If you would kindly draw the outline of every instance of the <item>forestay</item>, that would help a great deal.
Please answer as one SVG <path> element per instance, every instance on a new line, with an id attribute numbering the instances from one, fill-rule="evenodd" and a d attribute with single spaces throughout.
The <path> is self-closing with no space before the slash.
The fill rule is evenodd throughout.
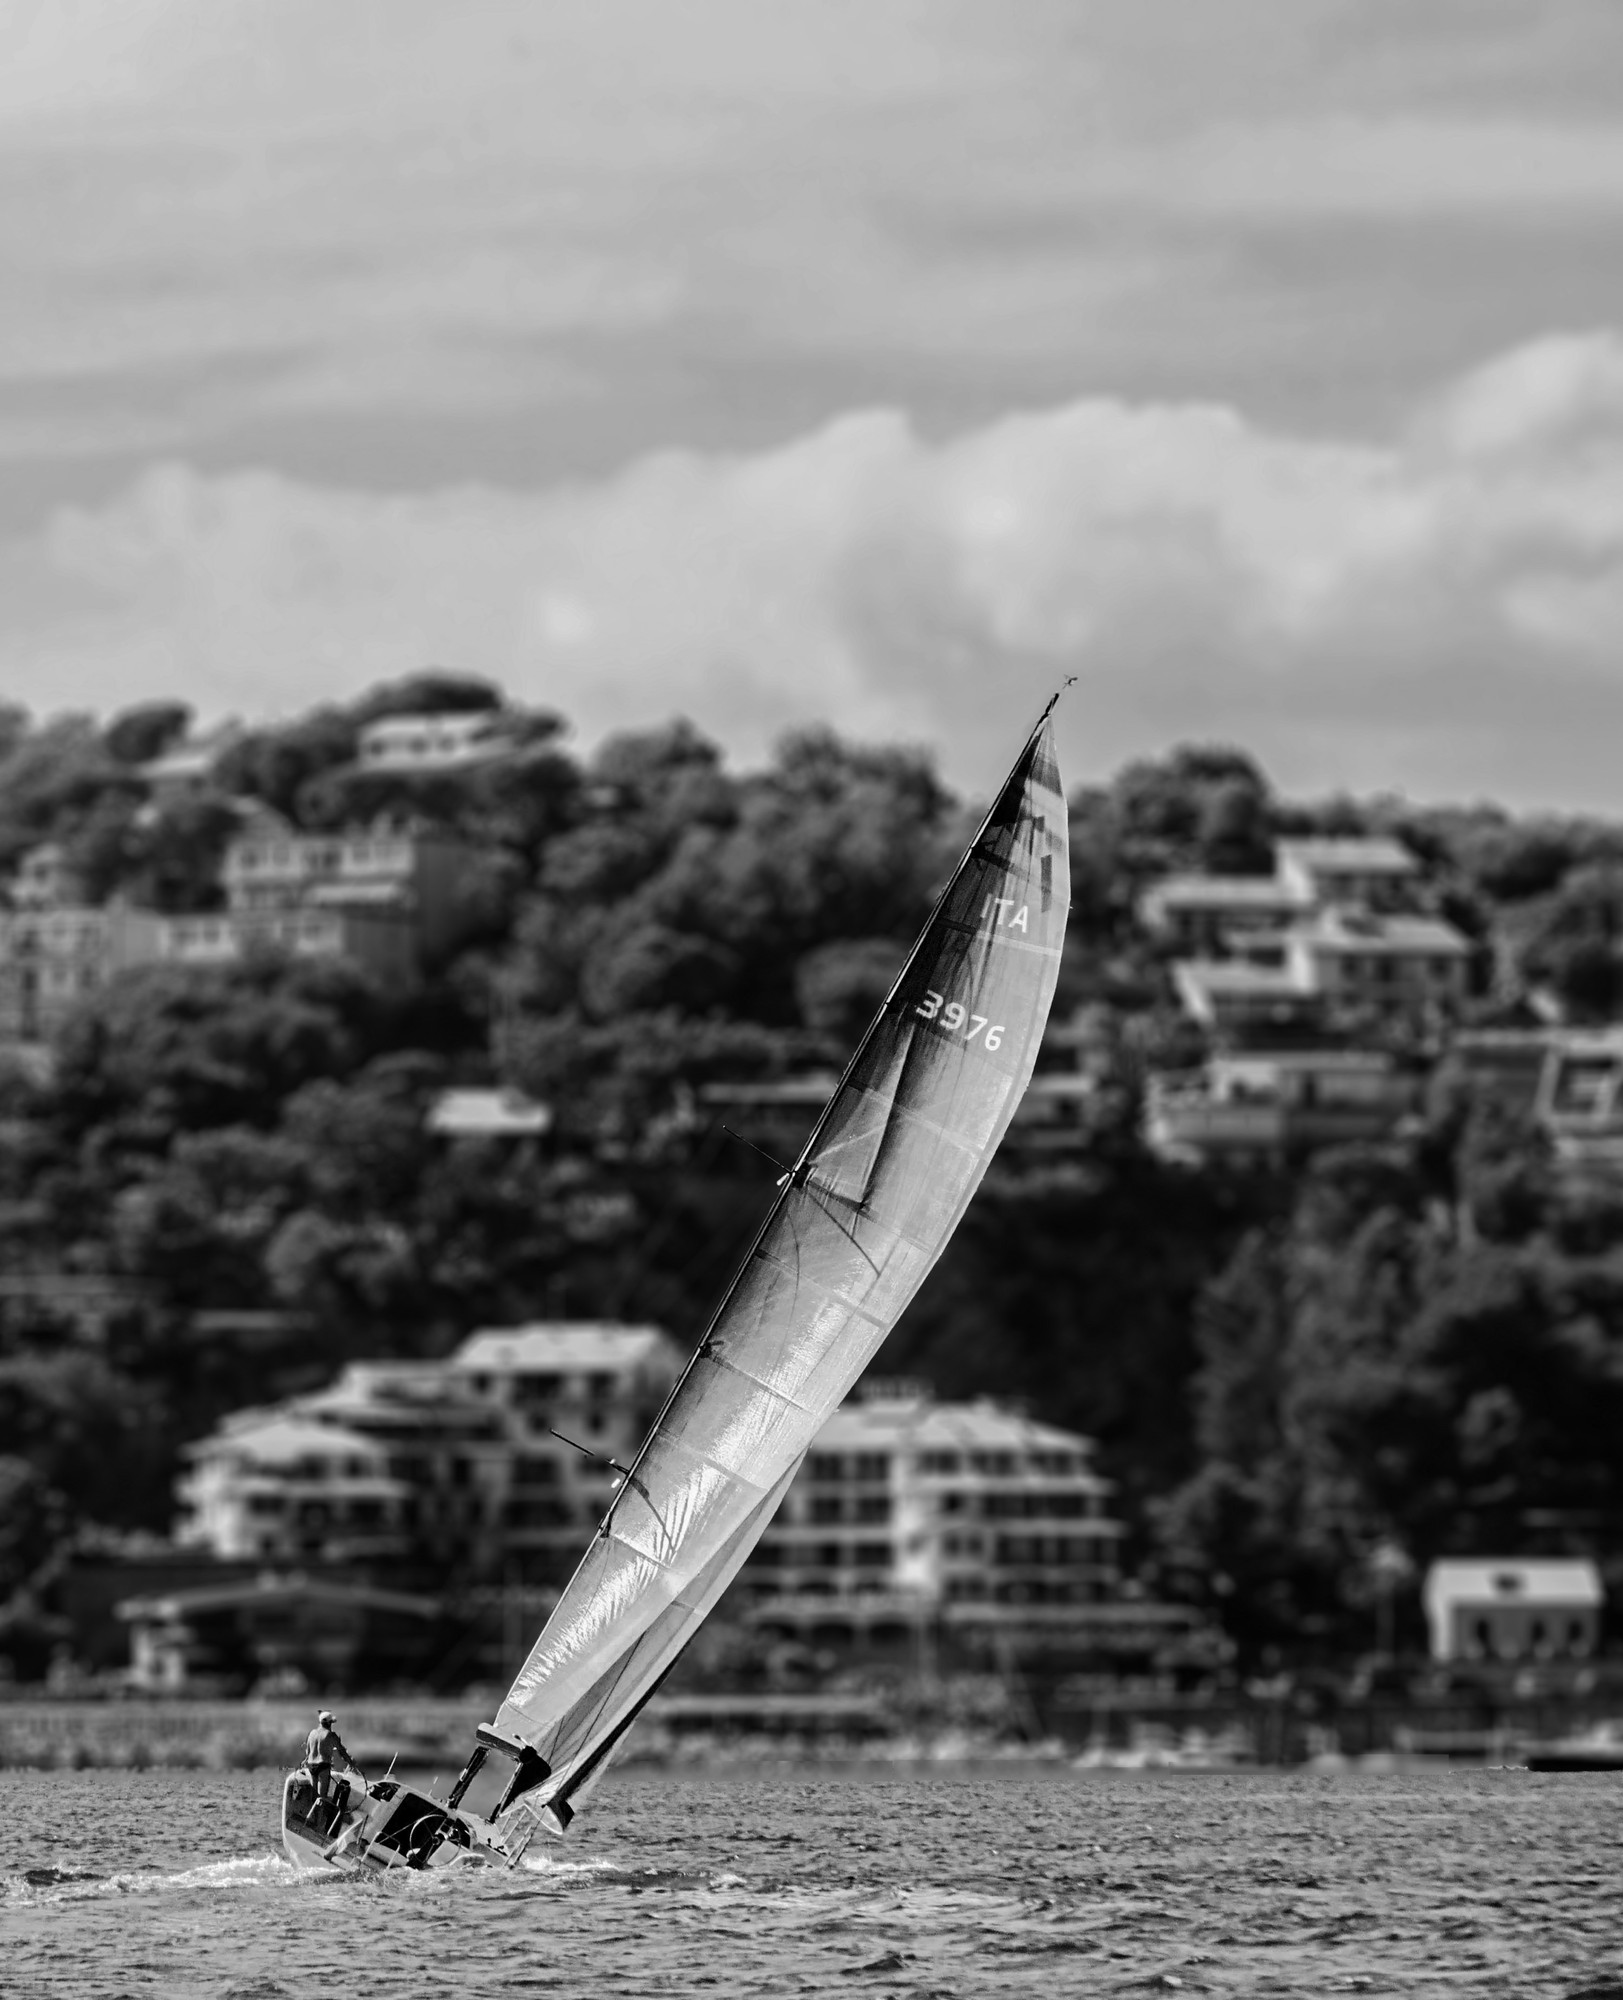
<path id="1" fill-rule="evenodd" d="M 778 1195 L 753 1247 L 495 1719 L 502 1736 L 533 1746 L 552 1770 L 524 1805 L 577 1802 L 764 1530 L 821 1426 L 847 1394 L 937 1260 L 976 1190 L 1029 1081 L 1054 992 L 1069 903 L 1066 810 L 1045 713 Z"/>

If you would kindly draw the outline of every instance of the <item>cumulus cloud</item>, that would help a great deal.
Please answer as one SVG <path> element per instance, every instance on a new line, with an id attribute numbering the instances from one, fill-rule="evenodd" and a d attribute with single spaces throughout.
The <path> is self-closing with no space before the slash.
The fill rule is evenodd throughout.
<path id="1" fill-rule="evenodd" d="M 1221 405 L 1085 399 L 932 441 L 896 411 L 855 412 L 776 449 L 747 455 L 659 453 L 604 481 L 530 492 L 471 485 L 408 498 L 326 489 L 264 471 L 210 476 L 179 463 L 149 470 L 108 505 L 59 509 L 42 530 L 0 551 L 0 685 L 43 706 L 184 693 L 210 712 L 275 713 L 433 660 L 499 675 L 518 696 L 559 706 L 587 737 L 680 710 L 747 756 L 787 725 L 822 717 L 854 732 L 934 741 L 956 777 L 983 780 L 1040 697 L 1066 672 L 1082 676 L 1067 725 L 1080 771 L 1195 734 L 1251 743 L 1289 786 L 1398 787 L 1611 803 L 1614 733 L 1623 714 L 1623 337 L 1607 332 L 1542 339 L 1445 386 L 1378 442 L 1284 434 Z"/>

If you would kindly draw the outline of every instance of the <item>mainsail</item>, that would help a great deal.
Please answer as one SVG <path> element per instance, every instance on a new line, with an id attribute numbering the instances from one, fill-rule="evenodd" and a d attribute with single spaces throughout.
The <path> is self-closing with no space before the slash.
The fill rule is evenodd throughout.
<path id="1" fill-rule="evenodd" d="M 756 1240 L 488 1731 L 480 1734 L 522 1758 L 512 1791 L 561 1826 L 741 1566 L 778 1506 L 817 1433 L 862 1373 L 946 1246 L 1007 1129 L 1031 1075 L 1055 988 L 1068 910 L 1068 819 L 1053 749 L 1050 702 L 776 1198 Z"/>

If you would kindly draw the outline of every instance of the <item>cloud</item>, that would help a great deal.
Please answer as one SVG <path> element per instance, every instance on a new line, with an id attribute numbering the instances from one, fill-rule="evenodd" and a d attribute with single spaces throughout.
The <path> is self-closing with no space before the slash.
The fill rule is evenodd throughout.
<path id="1" fill-rule="evenodd" d="M 1518 335 L 1531 314 L 1580 323 L 1623 316 L 1614 236 L 1623 206 L 1618 9 L 1582 0 L 1559 9 L 1345 5 L 1342 0 L 1073 0 L 891 7 L 851 0 L 467 0 L 453 10 L 429 1 L 0 0 L 0 476 L 24 501 L 46 460 L 80 469 L 82 490 L 159 452 L 210 464 L 261 462 L 372 485 L 511 470 L 517 432 L 533 467 L 612 466 L 633 441 L 760 442 L 862 402 L 898 402 L 935 427 L 961 427 L 1084 380 L 1337 413 L 1386 405 L 1386 388 Z"/>
<path id="2" fill-rule="evenodd" d="M 1612 803 L 1623 698 L 1623 336 L 1600 332 L 1542 339 L 1446 384 L 1378 442 L 1285 434 L 1220 405 L 1084 399 L 931 441 L 897 411 L 859 411 L 759 454 L 650 454 L 612 478 L 529 491 L 470 485 L 406 497 L 324 488 L 265 471 L 210 475 L 179 463 L 150 469 L 107 505 L 58 508 L 43 529 L 0 547 L 0 687 L 44 707 L 181 693 L 211 712 L 283 713 L 432 661 L 498 675 L 519 697 L 560 707 L 587 737 L 680 711 L 747 756 L 786 726 L 821 717 L 855 733 L 934 741 L 959 779 L 982 782 L 1036 703 L 1066 672 L 1082 676 L 1067 722 L 1074 765 L 1092 771 L 1191 734 L 1250 743 L 1291 787 L 1393 787 Z"/>

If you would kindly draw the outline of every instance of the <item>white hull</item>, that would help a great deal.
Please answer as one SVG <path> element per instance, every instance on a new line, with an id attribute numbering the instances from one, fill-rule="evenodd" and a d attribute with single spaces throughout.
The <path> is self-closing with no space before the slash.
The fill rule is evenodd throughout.
<path id="1" fill-rule="evenodd" d="M 310 1871 L 352 1873 L 484 1865 L 510 1859 L 497 1834 L 484 1825 L 390 1779 L 368 1788 L 362 1781 L 334 1785 L 329 1803 L 319 1802 L 307 1773 L 300 1770 L 289 1773 L 284 1785 L 281 1815 L 284 1849 L 297 1867 Z"/>

